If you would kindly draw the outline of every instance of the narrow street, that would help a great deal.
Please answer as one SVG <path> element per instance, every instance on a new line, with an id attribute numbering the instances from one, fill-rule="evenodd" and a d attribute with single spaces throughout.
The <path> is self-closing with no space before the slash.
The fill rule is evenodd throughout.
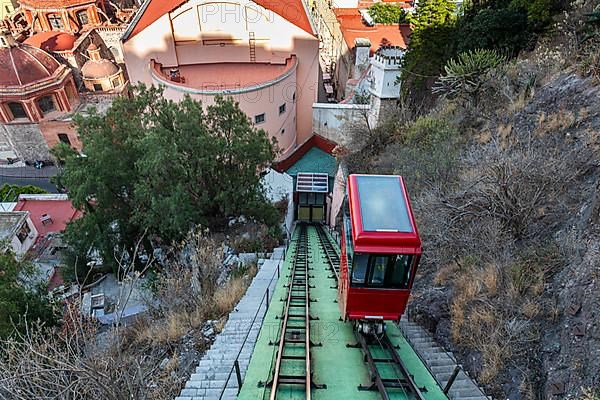
<path id="1" fill-rule="evenodd" d="M 14 184 L 23 186 L 28 185 L 33 185 L 52 193 L 57 193 L 57 189 L 55 185 L 51 183 L 51 177 L 55 176 L 59 170 L 54 166 L 47 166 L 40 169 L 35 169 L 34 167 L 24 166 L 22 167 L 0 167 L 0 186 L 4 184 Z"/>

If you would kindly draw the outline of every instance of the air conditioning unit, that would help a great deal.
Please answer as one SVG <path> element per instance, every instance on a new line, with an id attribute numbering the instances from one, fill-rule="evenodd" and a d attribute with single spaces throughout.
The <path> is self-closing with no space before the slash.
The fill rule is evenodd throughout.
<path id="1" fill-rule="evenodd" d="M 28 238 L 33 239 L 35 238 L 35 234 L 34 232 L 30 232 L 28 235 Z"/>

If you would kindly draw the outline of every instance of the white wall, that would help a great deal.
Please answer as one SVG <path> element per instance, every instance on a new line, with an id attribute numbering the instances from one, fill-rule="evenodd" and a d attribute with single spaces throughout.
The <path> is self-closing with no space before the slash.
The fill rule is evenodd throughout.
<path id="1" fill-rule="evenodd" d="M 29 226 L 30 233 L 22 244 L 16 235 L 11 239 L 11 246 L 13 251 L 17 257 L 21 257 L 34 245 L 36 240 L 38 236 L 38 232 L 28 216 L 24 222 Z"/>
<path id="2" fill-rule="evenodd" d="M 315 103 L 313 106 L 313 132 L 342 145 L 349 143 L 351 131 L 366 128 L 366 123 L 365 116 L 369 112 L 370 106 L 368 105 L 351 104 Z"/>
<path id="3" fill-rule="evenodd" d="M 357 8 L 358 6 L 358 0 L 333 0 L 332 3 L 332 8 Z"/>
<path id="4" fill-rule="evenodd" d="M 382 62 L 380 58 L 374 56 L 371 61 L 371 68 L 369 74 L 369 79 L 371 79 L 371 83 L 370 92 L 374 95 L 382 99 L 399 98 L 400 92 L 400 85 L 396 83 L 397 78 L 400 74 L 401 71 L 399 61 L 397 64 L 388 62 Z"/>

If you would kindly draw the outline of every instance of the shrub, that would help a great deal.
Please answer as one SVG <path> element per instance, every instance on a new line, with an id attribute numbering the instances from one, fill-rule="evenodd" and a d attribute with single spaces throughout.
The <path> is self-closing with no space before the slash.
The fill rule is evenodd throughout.
<path id="1" fill-rule="evenodd" d="M 434 93 L 442 93 L 450 97 L 469 98 L 475 98 L 486 79 L 485 75 L 487 71 L 498 66 L 506 60 L 505 56 L 500 55 L 497 51 L 484 49 L 479 49 L 459 54 L 457 58 L 449 60 L 445 67 L 445 74 L 439 78 L 433 89 Z"/>
<path id="2" fill-rule="evenodd" d="M 20 194 L 47 194 L 48 192 L 38 187 L 31 185 L 22 186 L 16 185 L 5 184 L 0 187 L 0 202 L 16 202 Z"/>
<path id="3" fill-rule="evenodd" d="M 402 134 L 400 142 L 389 146 L 381 155 L 376 163 L 377 173 L 387 173 L 404 175 L 413 195 L 416 195 L 424 189 L 432 187 L 443 189 L 455 179 L 455 168 L 457 164 L 457 154 L 460 148 L 461 137 L 456 127 L 444 118 L 427 116 L 419 118 L 413 123 L 407 126 Z"/>
<path id="4" fill-rule="evenodd" d="M 376 3 L 369 8 L 369 14 L 373 19 L 375 23 L 382 24 L 397 24 L 406 23 L 406 18 L 407 14 L 401 7 L 395 4 L 383 3 Z"/>
<path id="5" fill-rule="evenodd" d="M 483 9 L 473 16 L 469 18 L 465 17 L 459 22 L 458 34 L 456 38 L 457 45 L 457 51 L 461 53 L 471 50 L 480 49 L 497 49 L 513 56 L 517 55 L 527 44 L 532 34 L 528 31 L 527 14 L 523 12 L 504 9 Z"/>

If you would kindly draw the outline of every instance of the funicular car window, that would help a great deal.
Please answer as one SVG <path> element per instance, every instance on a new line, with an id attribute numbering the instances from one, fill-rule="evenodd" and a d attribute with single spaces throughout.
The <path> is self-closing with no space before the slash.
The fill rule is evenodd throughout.
<path id="1" fill-rule="evenodd" d="M 361 287 L 404 289 L 408 287 L 413 259 L 413 255 L 380 255 L 355 253 L 352 268 L 352 285 Z"/>
<path id="2" fill-rule="evenodd" d="M 364 285 L 368 266 L 369 260 L 369 255 L 357 253 L 355 256 L 354 261 L 352 265 L 352 285 Z"/>

